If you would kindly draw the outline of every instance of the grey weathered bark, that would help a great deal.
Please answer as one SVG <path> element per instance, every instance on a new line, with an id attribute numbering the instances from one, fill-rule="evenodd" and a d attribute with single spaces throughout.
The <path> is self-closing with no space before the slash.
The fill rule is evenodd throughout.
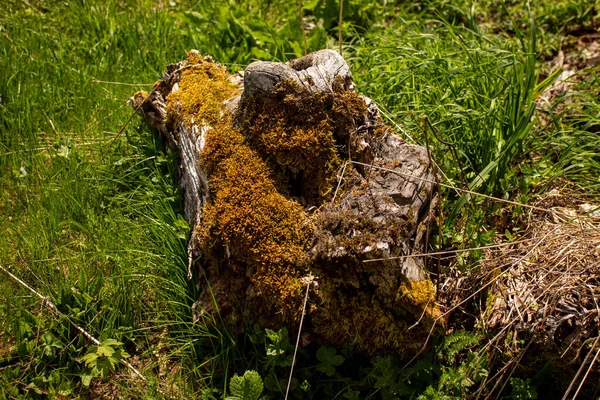
<path id="1" fill-rule="evenodd" d="M 439 198 L 435 183 L 437 178 L 429 161 L 426 149 L 405 142 L 383 123 L 374 102 L 362 96 L 362 115 L 352 115 L 352 129 L 339 129 L 335 132 L 339 155 L 343 162 L 335 192 L 325 201 L 312 199 L 305 204 L 307 215 L 314 227 L 314 234 L 306 250 L 305 264 L 316 282 L 313 312 L 308 314 L 314 319 L 314 332 L 337 344 L 363 335 L 365 340 L 356 342 L 368 353 L 384 349 L 400 352 L 398 340 L 371 339 L 377 329 L 385 329 L 388 320 L 381 326 L 364 326 L 351 321 L 369 321 L 370 316 L 358 316 L 356 309 L 369 310 L 376 304 L 377 311 L 396 321 L 402 321 L 400 330 L 419 322 L 422 329 L 413 330 L 406 336 L 415 351 L 422 343 L 418 336 L 429 330 L 436 312 L 431 297 L 433 290 L 431 285 L 415 284 L 430 282 L 422 257 L 402 257 L 424 252 Z M 193 228 L 202 225 L 202 208 L 210 202 L 210 177 L 201 166 L 206 135 L 213 129 L 202 121 L 191 121 L 169 114 L 166 99 L 169 94 L 178 91 L 182 72 L 194 65 L 183 62 L 169 67 L 150 95 L 136 95 L 131 101 L 148 123 L 164 135 L 168 146 L 177 150 L 180 157 L 180 185 L 184 194 L 186 219 Z M 239 87 L 239 95 L 229 99 L 223 106 L 223 112 L 239 120 L 248 107 L 275 93 L 283 82 L 293 82 L 298 90 L 313 94 L 324 93 L 332 97 L 355 92 L 350 70 L 341 56 L 334 51 L 323 50 L 286 63 L 256 62 L 249 65 L 243 73 L 228 78 Z M 206 277 L 211 282 L 236 281 L 242 298 L 244 289 L 243 272 L 237 281 L 229 270 L 218 276 Z M 194 228 L 189 248 L 189 266 L 191 277 L 192 260 L 199 255 Z M 343 329 L 325 330 L 329 318 L 336 318 L 350 325 L 342 335 Z M 208 308 L 212 294 L 205 285 L 198 306 Z M 334 317 L 331 306 L 341 314 Z M 344 302 L 339 306 L 332 306 L 335 301 Z M 237 124 L 237 128 L 244 130 L 244 124 Z M 373 330 L 363 334 L 360 329 Z M 212 62 L 211 58 L 204 58 L 204 62 Z"/>

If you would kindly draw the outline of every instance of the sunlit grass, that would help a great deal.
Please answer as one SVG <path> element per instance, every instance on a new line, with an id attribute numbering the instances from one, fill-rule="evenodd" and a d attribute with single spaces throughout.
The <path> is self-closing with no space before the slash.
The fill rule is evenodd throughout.
<path id="1" fill-rule="evenodd" d="M 256 0 L 233 7 L 230 3 L 178 2 L 29 2 L 11 1 L 0 3 L 0 263 L 49 299 L 73 321 L 99 339 L 120 339 L 150 383 L 131 382 L 119 368 L 123 396 L 224 396 L 229 376 L 259 364 L 258 344 L 231 334 L 218 319 L 194 323 L 192 305 L 196 298 L 195 282 L 187 280 L 187 241 L 190 229 L 183 220 L 174 154 L 164 154 L 162 141 L 135 119 L 116 137 L 132 112 L 125 102 L 137 89 L 148 89 L 168 64 L 182 59 L 186 51 L 195 47 L 237 70 L 256 58 L 286 60 L 303 53 L 295 9 Z M 597 137 L 600 116 L 598 75 L 592 71 L 571 93 L 543 107 L 555 114 L 546 124 L 533 113 L 541 90 L 533 38 L 524 26 L 520 42 L 515 30 L 497 35 L 477 29 L 478 19 L 463 10 L 455 20 L 441 4 L 424 11 L 415 5 L 379 5 L 380 19 L 366 1 L 348 15 L 345 50 L 360 91 L 377 100 L 386 116 L 422 145 L 425 115 L 441 139 L 457 147 L 458 161 L 451 147 L 429 135 L 436 160 L 454 185 L 463 185 L 500 196 L 520 194 L 559 177 L 570 180 L 596 197 L 599 193 L 600 147 Z M 0 398 L 27 393 L 86 393 L 79 378 L 86 370 L 80 360 L 90 343 L 22 286 L 0 271 Z M 494 207 L 480 202 L 467 205 L 472 227 L 456 233 L 449 224 L 446 234 L 456 235 L 447 243 L 490 240 L 482 232 Z M 305 13 L 317 25 L 309 34 L 309 50 L 337 46 L 324 25 L 336 33 L 335 22 L 319 25 L 318 16 L 334 12 L 325 8 Z M 573 22 L 587 24 L 588 2 L 578 1 Z M 48 332 L 63 348 L 44 351 L 42 336 Z M 445 213 L 457 208 L 456 195 L 444 192 Z M 545 30 L 553 17 L 542 7 L 542 25 Z"/>

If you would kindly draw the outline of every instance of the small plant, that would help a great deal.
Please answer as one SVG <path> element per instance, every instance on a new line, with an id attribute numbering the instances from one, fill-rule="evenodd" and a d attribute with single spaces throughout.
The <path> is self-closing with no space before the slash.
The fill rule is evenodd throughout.
<path id="1" fill-rule="evenodd" d="M 107 378 L 111 373 L 115 371 L 118 363 L 122 360 L 129 357 L 128 353 L 124 351 L 121 347 L 124 344 L 113 339 L 107 339 L 98 346 L 95 347 L 81 359 L 90 370 L 88 374 L 82 376 L 82 384 L 86 387 L 90 385 L 92 379 L 98 377 Z"/>
<path id="2" fill-rule="evenodd" d="M 457 356 L 462 352 L 477 345 L 481 339 L 479 335 L 464 331 L 459 331 L 445 337 L 441 345 L 437 348 L 436 356 L 446 364 L 450 364 L 454 363 Z"/>
<path id="3" fill-rule="evenodd" d="M 231 396 L 225 398 L 225 400 L 258 400 L 262 393 L 264 387 L 263 382 L 257 371 L 249 370 L 244 373 L 241 377 L 236 374 L 230 379 L 230 390 Z"/>
<path id="4" fill-rule="evenodd" d="M 320 363 L 317 365 L 317 369 L 322 372 L 329 377 L 333 376 L 336 372 L 335 367 L 340 366 L 344 361 L 344 357 L 336 353 L 336 349 L 331 347 L 321 346 L 317 352 L 316 357 Z"/>
<path id="5" fill-rule="evenodd" d="M 510 382 L 512 389 L 512 394 L 511 398 L 514 400 L 534 400 L 538 398 L 537 393 L 535 389 L 531 384 L 531 379 L 524 380 L 519 378 L 511 378 Z"/>
<path id="6" fill-rule="evenodd" d="M 480 337 L 472 333 L 463 331 L 459 331 L 449 335 L 437 346 L 435 353 L 436 357 L 441 364 L 441 375 L 436 383 L 427 388 L 418 399 L 421 400 L 462 399 L 468 397 L 484 378 L 489 374 L 486 355 L 477 350 L 476 346 L 479 345 Z"/>
<path id="7" fill-rule="evenodd" d="M 289 341 L 288 329 L 284 327 L 276 332 L 269 329 L 265 330 L 267 338 L 272 342 L 266 345 L 266 353 L 269 359 L 268 363 L 281 367 L 287 367 L 292 365 L 292 356 L 290 353 L 293 348 Z"/>

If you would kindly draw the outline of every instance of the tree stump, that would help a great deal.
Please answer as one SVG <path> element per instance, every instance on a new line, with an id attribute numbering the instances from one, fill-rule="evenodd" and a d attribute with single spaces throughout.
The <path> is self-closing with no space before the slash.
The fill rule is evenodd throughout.
<path id="1" fill-rule="evenodd" d="M 336 345 L 353 344 L 366 354 L 393 353 L 410 356 L 421 348 L 439 311 L 434 306 L 435 291 L 422 257 L 405 257 L 424 252 L 439 200 L 435 173 L 425 148 L 404 142 L 382 121 L 375 103 L 355 91 L 350 70 L 343 58 L 332 50 L 323 50 L 286 63 L 254 62 L 242 74 L 230 75 L 225 67 L 192 50 L 185 61 L 169 66 L 150 94 L 138 92 L 131 102 L 148 124 L 162 133 L 168 146 L 179 153 L 180 185 L 184 195 L 186 220 L 194 228 L 189 246 L 189 268 L 199 268 L 201 294 L 195 306 L 197 316 L 217 311 L 235 328 L 246 315 L 269 329 L 297 327 L 301 316 L 306 285 L 311 282 L 305 328 L 314 340 L 326 340 Z"/>

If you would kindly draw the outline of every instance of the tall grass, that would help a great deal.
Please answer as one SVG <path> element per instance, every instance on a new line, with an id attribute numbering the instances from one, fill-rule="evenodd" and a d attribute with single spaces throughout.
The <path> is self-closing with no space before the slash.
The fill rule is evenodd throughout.
<path id="1" fill-rule="evenodd" d="M 378 100 L 382 108 L 393 120 L 403 120 L 409 130 L 418 132 L 426 115 L 443 142 L 436 142 L 435 136 L 431 137 L 433 144 L 438 147 L 437 160 L 444 160 L 444 169 L 456 185 L 460 183 L 461 172 L 468 178 L 470 190 L 482 187 L 484 191 L 491 194 L 503 190 L 502 183 L 512 163 L 519 157 L 530 140 L 533 113 L 536 107 L 534 100 L 547 85 L 537 85 L 537 71 L 535 63 L 535 33 L 527 38 L 520 35 L 519 40 L 509 41 L 488 38 L 473 30 L 439 21 L 428 26 L 412 21 L 404 26 L 398 24 L 397 35 L 360 43 L 356 48 L 352 61 L 359 73 L 359 88 Z M 449 142 L 458 149 L 459 159 L 453 159 L 450 148 L 442 143 Z M 422 131 L 417 137 L 424 143 Z M 412 118 L 405 118 L 410 111 Z"/>
<path id="2" fill-rule="evenodd" d="M 569 110 L 582 108 L 587 111 L 567 120 L 557 116 L 558 124 L 546 125 L 544 116 L 537 111 L 541 95 L 556 79 L 561 71 L 557 69 L 543 79 L 540 75 L 538 29 L 530 11 L 528 26 L 511 18 L 512 9 L 504 9 L 503 19 L 511 21 L 511 31 L 501 35 L 494 35 L 479 26 L 473 9 L 458 9 L 462 18 L 449 20 L 448 8 L 434 1 L 420 11 L 421 18 L 402 14 L 391 21 L 384 33 L 368 34 L 348 50 L 360 91 L 377 100 L 383 114 L 405 134 L 407 140 L 415 140 L 423 146 L 426 142 L 423 135 L 427 132 L 430 145 L 448 183 L 486 194 L 525 201 L 532 188 L 560 174 L 581 182 L 581 176 L 597 168 L 597 141 L 591 140 L 589 130 L 575 128 L 575 117 L 586 121 L 578 125 L 592 124 L 596 102 L 582 86 L 568 96 L 580 99 L 569 106 Z M 489 203 L 473 197 L 443 190 L 446 244 L 462 246 L 487 243 L 495 233 L 486 221 L 495 210 L 503 207 L 501 203 Z M 568 131 L 579 131 L 578 139 Z M 456 218 L 462 218 L 462 223 L 456 225 Z M 595 80 L 590 76 L 585 83 Z"/>
<path id="3" fill-rule="evenodd" d="M 549 116 L 548 127 L 538 133 L 539 142 L 535 152 L 541 155 L 535 166 L 534 173 L 543 178 L 549 185 L 555 181 L 561 179 L 576 184 L 580 188 L 579 192 L 588 197 L 597 199 L 600 195 L 600 181 L 596 177 L 600 168 L 600 143 L 597 138 L 600 130 L 600 101 L 597 95 L 600 90 L 600 78 L 597 69 L 585 70 L 567 80 L 571 86 L 570 90 L 565 92 L 549 104 L 545 104 L 545 110 Z"/>
<path id="4" fill-rule="evenodd" d="M 122 341 L 146 374 L 157 376 L 152 369 L 164 361 L 178 339 L 178 358 L 194 356 L 192 349 L 183 345 L 209 336 L 202 324 L 192 325 L 191 306 L 195 298 L 195 286 L 186 279 L 186 247 L 189 228 L 183 219 L 181 200 L 175 185 L 177 172 L 173 158 L 162 154 L 163 143 L 137 121 L 126 127 L 124 137 L 114 140 L 118 131 L 131 112 L 125 101 L 142 84 L 150 84 L 159 77 L 165 65 L 178 59 L 196 43 L 178 35 L 173 13 L 149 2 L 130 7 L 113 2 L 33 4 L 30 8 L 18 1 L 2 4 L 0 52 L 0 125 L 1 129 L 0 152 L 0 215 L 0 263 L 51 300 L 65 315 L 101 340 L 112 338 Z M 0 281 L 4 289 L 0 295 L 3 356 L 19 354 L 21 359 L 4 367 L 3 379 L 15 373 L 15 382 L 1 384 L 4 396 L 33 392 L 49 395 L 73 391 L 85 372 L 84 363 L 77 361 L 88 349 L 88 343 L 26 291 L 2 273 Z M 49 334 L 62 351 L 39 352 L 42 335 Z M 187 380 L 180 381 L 179 388 L 186 390 Z M 101 83 L 97 81 L 135 84 L 127 85 Z M 175 372 L 167 379 L 180 379 Z"/>

